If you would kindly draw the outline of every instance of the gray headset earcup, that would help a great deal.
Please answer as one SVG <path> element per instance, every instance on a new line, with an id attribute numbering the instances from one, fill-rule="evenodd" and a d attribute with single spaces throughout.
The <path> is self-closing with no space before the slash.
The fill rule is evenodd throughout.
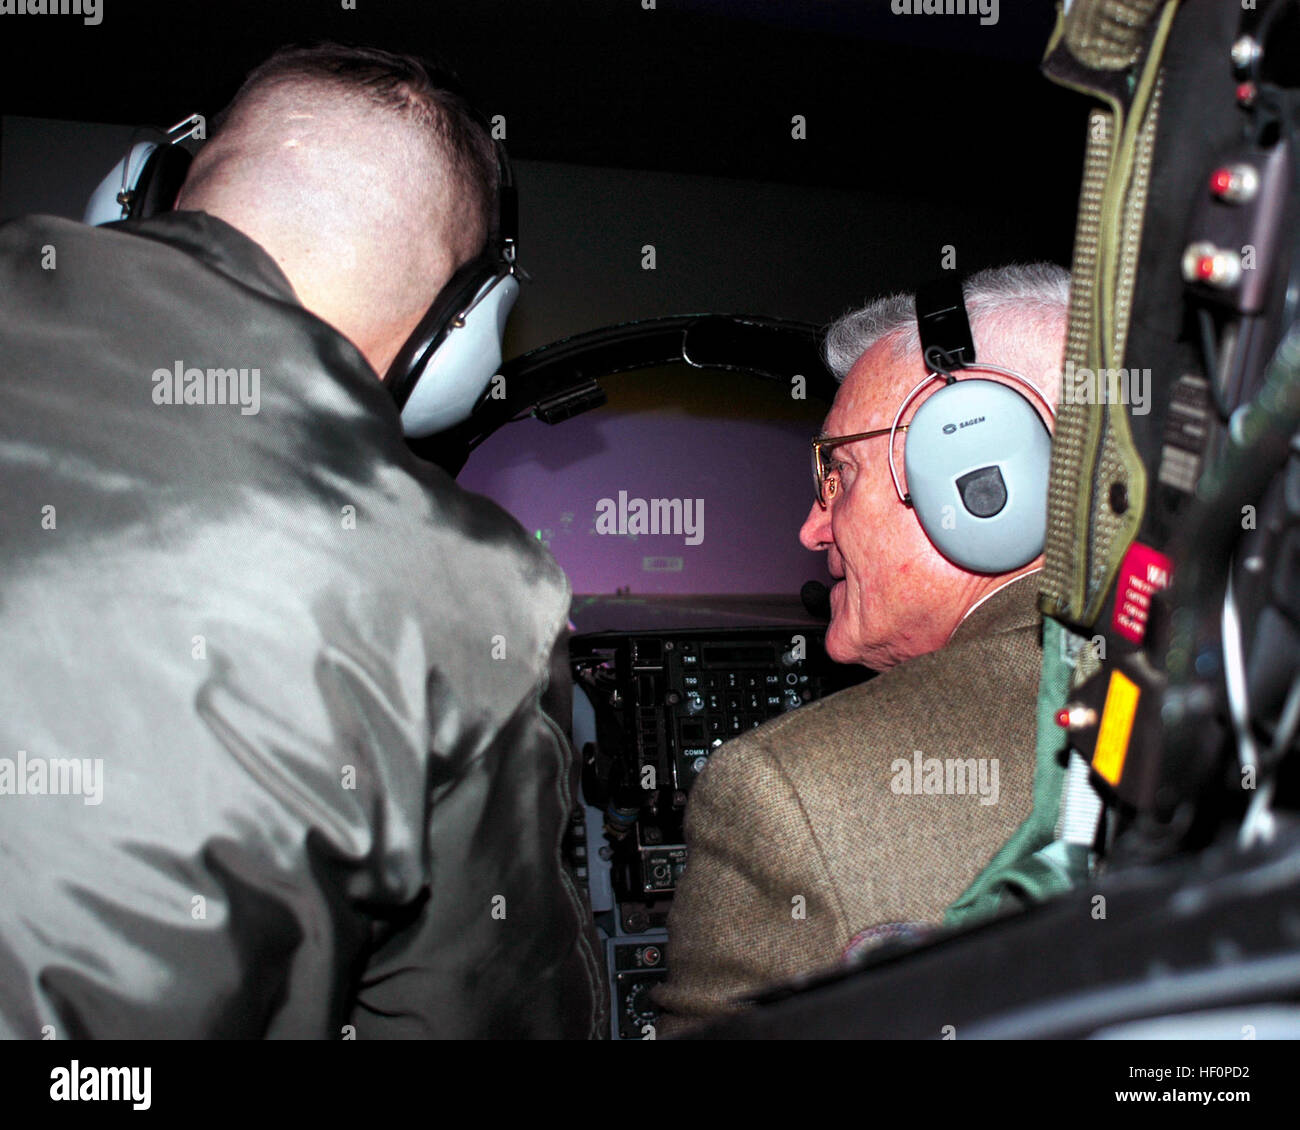
<path id="1" fill-rule="evenodd" d="M 991 574 L 1007 573 L 1029 563 L 1042 552 L 1045 536 L 1051 441 L 1049 431 L 1028 398 L 1004 384 L 989 380 L 965 379 L 945 387 L 925 401 L 915 414 L 906 435 L 904 462 L 907 486 L 916 515 L 928 537 L 946 558 L 969 571 Z"/>
<path id="2" fill-rule="evenodd" d="M 126 188 L 134 188 L 148 159 L 158 147 L 158 142 L 142 141 L 133 145 L 129 154 L 121 159 L 101 181 L 92 194 L 83 213 L 82 222 L 89 225 L 97 225 L 121 221 L 128 217 L 129 209 L 117 199 L 124 186 L 123 167 L 129 162 L 125 182 Z"/>
<path id="3" fill-rule="evenodd" d="M 416 438 L 428 436 L 451 427 L 467 419 L 501 363 L 503 334 L 510 313 L 519 292 L 519 281 L 511 274 L 488 280 L 480 290 L 473 307 L 462 326 L 452 328 L 413 384 L 412 390 L 401 412 L 402 429 L 406 436 Z"/>

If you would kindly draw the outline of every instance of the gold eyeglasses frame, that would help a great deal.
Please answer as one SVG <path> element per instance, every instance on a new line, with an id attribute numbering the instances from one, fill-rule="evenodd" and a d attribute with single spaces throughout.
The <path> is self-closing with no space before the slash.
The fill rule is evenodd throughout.
<path id="1" fill-rule="evenodd" d="M 823 509 L 827 507 L 828 497 L 833 497 L 837 491 L 839 481 L 837 472 L 829 471 L 824 462 L 822 452 L 844 444 L 872 438 L 897 432 L 905 432 L 909 425 L 896 425 L 866 432 L 840 436 L 817 436 L 812 439 L 812 468 L 816 500 Z M 836 485 L 828 491 L 828 485 L 832 483 Z"/>

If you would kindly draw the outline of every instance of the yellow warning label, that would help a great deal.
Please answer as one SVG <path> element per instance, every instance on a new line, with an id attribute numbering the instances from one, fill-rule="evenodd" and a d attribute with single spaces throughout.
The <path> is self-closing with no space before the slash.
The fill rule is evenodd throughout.
<path id="1" fill-rule="evenodd" d="M 1116 671 L 1111 674 L 1092 765 L 1099 775 L 1113 786 L 1117 786 L 1122 773 L 1140 692 L 1137 685 L 1120 672 Z"/>

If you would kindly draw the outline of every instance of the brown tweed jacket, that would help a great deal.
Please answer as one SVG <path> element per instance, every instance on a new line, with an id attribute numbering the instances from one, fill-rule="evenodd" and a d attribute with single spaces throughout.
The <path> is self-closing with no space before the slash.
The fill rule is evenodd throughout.
<path id="1" fill-rule="evenodd" d="M 1041 661 L 1036 573 L 998 590 L 965 618 L 946 647 L 781 717 L 721 747 L 693 788 L 685 820 L 689 860 L 669 917 L 669 976 L 655 996 L 665 1013 L 659 1034 L 671 1035 L 696 1018 L 714 1017 L 735 1007 L 727 1002 L 773 982 L 835 966 L 853 937 L 868 927 L 895 922 L 939 923 L 943 913 L 1030 812 L 1035 754 L 1035 705 Z M 914 769 L 918 750 L 924 759 L 987 758 L 984 796 L 927 793 Z M 991 786 L 993 758 L 998 760 L 996 804 Z"/>

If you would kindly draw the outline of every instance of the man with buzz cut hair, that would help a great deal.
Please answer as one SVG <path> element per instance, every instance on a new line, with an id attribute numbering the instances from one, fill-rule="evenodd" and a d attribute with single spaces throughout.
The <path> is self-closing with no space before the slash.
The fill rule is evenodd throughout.
<path id="1" fill-rule="evenodd" d="M 607 1007 L 590 912 L 560 853 L 576 792 L 577 760 L 555 717 L 566 718 L 562 648 L 571 593 L 559 565 L 510 516 L 409 454 L 383 374 L 443 286 L 493 233 L 498 186 L 494 143 L 464 102 L 414 59 L 374 50 L 325 45 L 281 51 L 251 73 L 194 163 L 172 213 L 96 228 L 40 215 L 0 225 L 0 657 L 0 751 L 36 759 L 102 760 L 99 804 L 53 795 L 0 795 L 0 1036 L 13 1038 L 372 1037 L 590 1037 L 604 1034 Z M 154 402 L 154 372 L 256 371 L 258 404 Z"/>
<path id="2" fill-rule="evenodd" d="M 670 975 L 655 997 L 664 1009 L 663 1035 L 734 1010 L 742 999 L 776 982 L 827 969 L 887 938 L 913 935 L 934 925 L 1030 812 L 1035 754 L 1036 698 L 1041 659 L 1036 579 L 1042 556 L 1008 573 L 971 572 L 940 554 L 911 508 L 901 502 L 889 468 L 890 442 L 901 473 L 906 432 L 889 435 L 898 410 L 926 373 L 912 295 L 894 295 L 842 316 L 829 330 L 825 348 L 829 366 L 841 383 L 823 430 L 816 496 L 799 536 L 806 549 L 826 552 L 833 585 L 826 648 L 831 658 L 881 672 L 876 678 L 782 716 L 721 747 L 693 786 L 686 814 L 687 866 L 669 917 Z M 1058 397 L 1068 302 L 1068 274 L 1047 263 L 981 271 L 962 288 L 979 361 L 1021 374 L 1053 405 Z M 1018 381 L 976 364 L 968 373 L 1027 392 Z M 941 783 L 962 779 L 950 796 L 924 782 L 937 765 Z M 903 425 L 942 384 L 937 380 L 912 402 Z"/>

